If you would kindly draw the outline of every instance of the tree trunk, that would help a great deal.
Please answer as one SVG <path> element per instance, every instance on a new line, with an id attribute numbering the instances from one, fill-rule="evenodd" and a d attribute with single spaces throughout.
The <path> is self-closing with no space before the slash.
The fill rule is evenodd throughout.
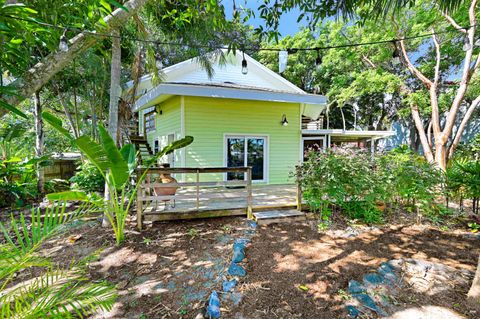
<path id="1" fill-rule="evenodd" d="M 102 36 L 91 35 L 84 33 L 80 33 L 69 41 L 69 48 L 66 52 L 60 51 L 53 52 L 47 56 L 21 76 L 9 86 L 16 88 L 16 95 L 7 96 L 3 100 L 12 105 L 17 105 L 26 98 L 31 96 L 42 87 L 49 82 L 51 78 L 59 72 L 75 58 L 92 46 L 98 41 L 102 39 Z M 102 33 L 107 33 L 124 25 L 127 20 L 145 4 L 148 0 L 130 0 L 122 5 L 129 11 L 119 8 L 103 18 L 106 27 L 102 29 Z M 0 118 L 8 111 L 4 108 L 0 108 Z"/>
<path id="2" fill-rule="evenodd" d="M 441 143 L 437 143 L 435 146 L 435 156 L 434 160 L 436 165 L 441 169 L 444 171 L 446 170 L 447 162 L 447 149 L 445 144 Z"/>
<path id="3" fill-rule="evenodd" d="M 475 304 L 476 306 L 480 308 L 480 256 L 478 262 L 478 263 L 474 279 L 473 280 L 471 287 L 467 295 L 468 300 Z"/>
<path id="4" fill-rule="evenodd" d="M 44 136 L 42 114 L 42 108 L 39 91 L 34 93 L 34 109 L 35 131 L 35 154 L 37 158 L 43 156 Z M 44 194 L 44 172 L 43 168 L 39 165 L 37 165 L 37 189 L 40 194 Z"/>
<path id="5" fill-rule="evenodd" d="M 112 39 L 111 73 L 110 96 L 109 108 L 108 131 L 113 140 L 118 144 L 118 107 L 120 95 L 120 82 L 121 60 L 121 50 L 120 33 L 118 30 L 114 30 L 111 34 L 115 36 Z M 104 215 L 102 224 L 103 228 L 109 226 L 109 221 L 105 213 Z M 106 183 L 105 188 L 105 199 L 108 200 L 111 195 L 108 187 Z"/>

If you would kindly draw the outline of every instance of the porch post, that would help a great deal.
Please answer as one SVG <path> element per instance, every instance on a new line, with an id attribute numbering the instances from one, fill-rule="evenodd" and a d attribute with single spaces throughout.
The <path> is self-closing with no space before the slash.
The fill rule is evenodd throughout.
<path id="1" fill-rule="evenodd" d="M 302 192 L 299 175 L 300 173 L 300 166 L 297 166 L 296 168 L 297 172 L 296 187 L 297 185 L 296 200 L 297 210 L 300 211 L 302 211 Z"/>
<path id="2" fill-rule="evenodd" d="M 247 167 L 247 218 L 249 219 L 253 219 L 253 203 L 252 184 L 252 167 Z"/>
<path id="3" fill-rule="evenodd" d="M 137 208 L 137 227 L 140 232 L 142 230 L 142 226 L 143 220 L 142 221 L 143 205 L 142 199 L 143 195 L 143 181 L 142 183 L 137 191 L 137 205 L 136 210 Z M 141 175 L 141 170 L 137 170 L 137 180 L 139 175 L 140 177 Z"/>
<path id="4" fill-rule="evenodd" d="M 375 153 L 375 149 L 374 138 L 372 138 L 371 141 L 371 158 L 373 161 Z"/>

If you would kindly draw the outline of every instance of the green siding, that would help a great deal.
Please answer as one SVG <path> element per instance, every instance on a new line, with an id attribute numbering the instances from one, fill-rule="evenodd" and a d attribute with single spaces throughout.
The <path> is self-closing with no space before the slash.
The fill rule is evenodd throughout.
<path id="1" fill-rule="evenodd" d="M 268 181 L 272 184 L 277 184 L 293 182 L 290 174 L 299 160 L 301 136 L 300 125 L 300 113 L 299 104 L 240 100 L 191 97 L 185 97 L 184 103 L 185 107 L 185 135 L 191 135 L 196 140 L 186 149 L 186 167 L 215 167 L 224 165 L 224 138 L 226 134 L 249 135 L 268 135 Z M 288 126 L 281 126 L 282 114 L 286 114 L 289 124 Z M 222 175 L 217 175 L 214 179 L 221 179 Z"/>
<path id="2" fill-rule="evenodd" d="M 175 140 L 180 136 L 181 120 L 181 97 L 174 97 L 156 105 L 157 112 L 155 120 L 155 131 L 147 133 L 147 139 L 153 151 L 154 145 L 154 140 L 159 138 L 159 144 L 160 148 L 165 147 L 168 143 L 168 134 L 175 134 Z M 175 160 L 176 166 L 179 166 L 179 154 L 177 154 Z M 162 160 L 166 161 L 169 159 L 165 158 Z M 145 118 L 142 117 L 142 123 Z"/>

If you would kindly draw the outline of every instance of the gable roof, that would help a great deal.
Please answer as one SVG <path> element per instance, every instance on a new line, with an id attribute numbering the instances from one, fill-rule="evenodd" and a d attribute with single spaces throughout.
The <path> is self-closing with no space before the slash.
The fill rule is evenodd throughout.
<path id="1" fill-rule="evenodd" d="M 323 107 L 326 103 L 326 98 L 320 95 L 308 94 L 278 74 L 269 69 L 248 55 L 244 55 L 247 62 L 248 74 L 241 74 L 241 67 L 243 56 L 243 52 L 237 50 L 235 54 L 231 52 L 226 55 L 226 64 L 220 64 L 218 59 L 212 64 L 214 74 L 210 79 L 196 58 L 190 59 L 163 69 L 163 82 L 156 86 L 153 85 L 151 75 L 142 76 L 137 90 L 142 96 L 135 102 L 134 111 L 154 105 L 174 95 L 199 96 L 242 99 L 304 103 Z M 133 81 L 127 82 L 127 87 L 132 87 Z"/>

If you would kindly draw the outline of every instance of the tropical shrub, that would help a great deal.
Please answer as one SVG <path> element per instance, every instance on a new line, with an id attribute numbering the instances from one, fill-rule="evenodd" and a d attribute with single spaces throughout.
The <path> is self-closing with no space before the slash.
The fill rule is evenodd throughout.
<path id="1" fill-rule="evenodd" d="M 444 182 L 444 174 L 420 156 L 403 148 L 396 149 L 386 154 L 375 158 L 363 151 L 349 149 L 337 148 L 321 152 L 316 152 L 309 154 L 308 159 L 297 171 L 297 177 L 302 189 L 304 198 L 313 211 L 320 212 L 323 219 L 328 219 L 332 207 L 337 207 L 351 218 L 363 220 L 368 223 L 373 223 L 382 221 L 384 209 L 389 205 L 394 204 L 401 205 L 411 211 L 421 212 L 433 220 L 437 220 L 449 212 L 435 200 L 442 194 Z"/>
<path id="2" fill-rule="evenodd" d="M 449 195 L 453 197 L 460 198 L 461 205 L 463 209 L 463 199 L 467 198 L 472 200 L 472 210 L 474 214 L 478 214 L 480 211 L 480 161 L 472 158 L 455 159 L 452 164 L 447 169 L 447 188 L 449 191 Z"/>
<path id="3" fill-rule="evenodd" d="M 0 161 L 0 207 L 16 205 L 17 206 L 23 206 L 26 202 L 35 198 L 38 196 L 37 187 L 36 170 L 36 166 L 39 162 L 41 164 L 46 162 L 46 158 L 35 158 L 28 160 L 23 160 L 17 157 L 13 157 L 9 159 Z"/>
<path id="4" fill-rule="evenodd" d="M 83 270 L 88 260 L 73 263 L 68 267 L 55 267 L 48 258 L 38 255 L 37 250 L 44 241 L 59 233 L 63 225 L 90 212 L 92 206 L 84 205 L 74 211 L 66 212 L 66 205 L 62 203 L 48 208 L 43 213 L 38 209 L 32 209 L 30 217 L 22 213 L 18 219 L 12 218 L 9 226 L 0 222 L 0 230 L 3 234 L 5 240 L 0 245 L 0 318 L 26 318 L 30 319 L 43 318 L 75 318 L 84 317 L 98 310 L 110 310 L 116 298 L 114 288 L 105 281 L 95 282 L 86 277 Z M 18 273 L 26 273 L 27 269 L 36 268 L 35 277 L 16 283 L 15 278 Z"/>
<path id="5" fill-rule="evenodd" d="M 338 149 L 336 151 L 330 150 L 323 152 L 313 152 L 309 154 L 308 159 L 297 171 L 297 176 L 302 188 L 304 198 L 312 209 L 321 213 L 323 219 L 327 219 L 331 212 L 330 207 L 334 206 L 339 208 L 352 218 L 363 220 L 368 223 L 381 222 L 383 213 L 378 209 L 377 203 L 384 200 L 385 191 L 377 173 L 373 168 L 374 163 L 366 153 L 356 153 L 352 150 Z"/>
<path id="6" fill-rule="evenodd" d="M 402 205 L 413 211 L 419 209 L 427 215 L 435 213 L 442 209 L 436 202 L 437 197 L 441 195 L 444 181 L 444 175 L 440 169 L 436 168 L 433 164 L 426 161 L 425 158 L 415 153 L 408 148 L 400 147 L 389 152 L 378 159 L 379 168 L 382 173 L 382 179 L 388 189 L 390 200 L 394 202 Z"/>
<path id="7" fill-rule="evenodd" d="M 43 113 L 44 120 L 57 130 L 70 139 L 73 144 L 78 148 L 97 169 L 106 182 L 107 200 L 103 201 L 96 200 L 94 203 L 104 210 L 105 214 L 113 229 L 117 245 L 119 245 L 125 240 L 125 222 L 131 206 L 134 202 L 138 188 L 146 176 L 150 167 L 161 157 L 172 152 L 177 149 L 187 146 L 193 142 L 193 137 L 187 136 L 170 144 L 158 152 L 158 153 L 145 163 L 141 175 L 135 176 L 135 186 L 130 190 L 130 181 L 137 172 L 138 163 L 135 148 L 133 144 L 126 144 L 119 150 L 114 141 L 106 130 L 102 125 L 97 126 L 100 138 L 100 142 L 93 141 L 90 137 L 85 135 L 75 139 L 63 126 L 62 120 L 48 113 Z M 47 195 L 50 200 L 87 200 L 90 198 L 83 193 L 75 191 Z"/>
<path id="8" fill-rule="evenodd" d="M 73 188 L 83 190 L 87 192 L 100 192 L 104 190 L 105 184 L 105 180 L 104 178 L 95 165 L 94 165 L 89 162 L 85 162 L 80 165 L 76 173 L 70 180 L 73 184 Z"/>

